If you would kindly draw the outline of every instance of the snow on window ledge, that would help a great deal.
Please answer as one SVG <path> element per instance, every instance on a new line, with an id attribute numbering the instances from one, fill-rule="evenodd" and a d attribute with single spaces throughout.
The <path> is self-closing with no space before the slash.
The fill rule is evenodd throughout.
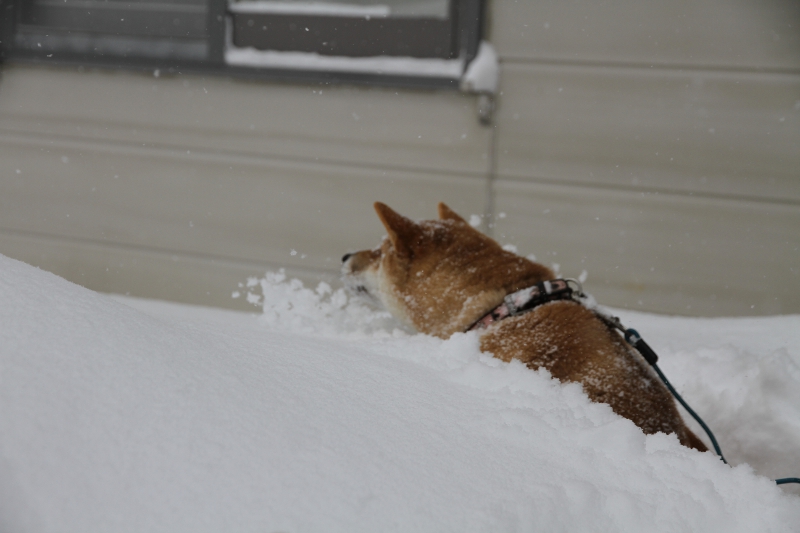
<path id="1" fill-rule="evenodd" d="M 238 48 L 229 43 L 225 53 L 225 60 L 228 65 L 235 66 L 257 68 L 292 69 L 300 71 L 332 72 L 440 78 L 457 80 L 462 91 L 470 93 L 494 94 L 497 90 L 499 74 L 499 65 L 497 56 L 490 43 L 480 42 L 478 55 L 466 66 L 463 58 L 447 60 L 443 59 L 381 56 L 373 57 L 360 57 L 326 56 L 315 53 L 274 51 L 264 51 L 251 48 Z"/>
<path id="2" fill-rule="evenodd" d="M 339 16 L 373 18 L 384 18 L 390 16 L 390 7 L 383 5 L 360 5 L 316 2 L 286 2 L 264 1 L 241 1 L 229 3 L 228 11 L 234 13 L 263 14 L 319 15 L 328 16 Z"/>
<path id="3" fill-rule="evenodd" d="M 300 52 L 268 51 L 257 50 L 253 48 L 240 48 L 229 46 L 224 54 L 227 65 L 249 67 L 336 72 L 363 73 L 383 75 L 401 75 L 425 77 L 448 78 L 459 81 L 464 70 L 464 62 L 461 58 L 449 59 L 377 56 L 373 57 L 362 57 L 324 56 L 316 53 Z"/>
<path id="4" fill-rule="evenodd" d="M 499 81 L 499 63 L 497 55 L 490 43 L 483 41 L 479 45 L 478 53 L 468 66 L 461 80 L 460 86 L 462 91 L 472 93 L 495 94 L 497 90 Z"/>

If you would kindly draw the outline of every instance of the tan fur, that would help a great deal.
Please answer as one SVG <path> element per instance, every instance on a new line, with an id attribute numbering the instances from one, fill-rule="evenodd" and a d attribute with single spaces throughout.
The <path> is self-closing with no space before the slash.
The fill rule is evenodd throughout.
<path id="1" fill-rule="evenodd" d="M 493 240 L 474 229 L 443 203 L 439 204 L 439 219 L 416 223 L 398 214 L 382 203 L 375 203 L 375 209 L 388 234 L 378 248 L 345 255 L 343 269 L 345 283 L 351 290 L 373 297 L 397 317 L 422 332 L 444 338 L 466 329 L 501 302 L 505 295 L 555 277 L 550 269 L 504 250 Z M 481 349 L 505 361 L 517 359 L 533 369 L 546 368 L 556 379 L 580 383 L 592 401 L 608 403 L 616 413 L 631 420 L 646 433 L 676 433 L 682 444 L 703 451 L 707 448 L 684 424 L 668 391 L 638 354 L 614 331 L 589 310 L 575 302 L 559 301 L 539 306 L 529 313 L 506 319 L 487 329 L 481 336 Z"/>

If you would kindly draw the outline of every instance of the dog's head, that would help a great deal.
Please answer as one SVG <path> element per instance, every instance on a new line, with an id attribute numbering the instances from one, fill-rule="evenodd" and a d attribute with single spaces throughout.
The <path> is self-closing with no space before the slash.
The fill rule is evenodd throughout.
<path id="1" fill-rule="evenodd" d="M 506 294 L 554 277 L 553 272 L 543 266 L 504 250 L 494 241 L 475 229 L 443 203 L 438 205 L 439 219 L 416 222 L 400 215 L 384 204 L 377 202 L 374 207 L 388 234 L 377 248 L 344 255 L 342 271 L 345 284 L 351 292 L 364 295 L 381 304 L 396 317 L 422 332 L 444 337 L 465 329 L 501 302 Z"/>

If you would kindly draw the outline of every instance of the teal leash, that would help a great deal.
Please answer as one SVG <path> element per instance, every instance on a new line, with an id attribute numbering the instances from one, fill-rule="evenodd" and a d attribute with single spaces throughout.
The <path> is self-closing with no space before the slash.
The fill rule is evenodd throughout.
<path id="1" fill-rule="evenodd" d="M 574 292 L 578 302 L 592 310 L 600 318 L 608 324 L 623 333 L 625 339 L 645 360 L 654 370 L 672 395 L 700 425 L 706 433 L 713 445 L 715 452 L 724 463 L 728 464 L 712 431 L 696 412 L 692 409 L 671 384 L 657 364 L 658 356 L 635 329 L 624 327 L 619 318 L 605 313 L 594 307 L 586 304 L 586 296 L 579 281 L 570 278 L 566 281 L 572 281 L 579 287 Z M 800 478 L 794 477 L 788 477 L 774 480 L 777 485 L 792 483 L 800 483 Z"/>
<path id="2" fill-rule="evenodd" d="M 715 451 L 725 464 L 728 464 L 722 453 L 721 449 L 712 431 L 674 388 L 661 370 L 657 364 L 658 356 L 650 346 L 644 341 L 639 333 L 633 329 L 624 329 L 625 340 L 639 352 L 643 357 L 653 368 L 670 392 L 694 419 L 699 423 L 706 433 L 711 441 Z"/>
<path id="3" fill-rule="evenodd" d="M 624 327 L 619 318 L 603 312 L 588 303 L 588 297 L 583 291 L 581 282 L 573 277 L 540 282 L 534 286 L 519 290 L 506 296 L 502 303 L 470 326 L 467 331 L 484 328 L 508 316 L 515 316 L 530 311 L 537 306 L 554 300 L 570 299 L 591 310 L 602 320 L 612 327 L 622 332 L 626 341 L 647 361 L 673 396 L 700 425 L 704 430 L 711 441 L 715 451 L 724 464 L 728 464 L 712 431 L 675 389 L 657 365 L 658 357 L 654 350 L 647 344 L 636 330 Z M 775 484 L 800 483 L 800 478 L 791 477 L 775 479 Z M 572 289 L 571 282 L 577 287 Z"/>
<path id="4" fill-rule="evenodd" d="M 658 366 L 657 363 L 658 357 L 654 350 L 647 344 L 636 330 L 630 328 L 626 329 L 624 328 L 617 317 L 613 317 L 608 321 L 623 332 L 626 341 L 641 354 L 644 359 L 648 362 L 671 393 L 686 410 L 702 427 L 711 441 L 715 451 L 722 461 L 726 464 L 728 464 L 722 453 L 721 449 L 713 433 L 705 423 L 685 401 L 674 388 Z M 800 484 L 800 478 L 794 477 L 787 477 L 774 480 L 777 485 L 792 483 L 796 483 Z"/>

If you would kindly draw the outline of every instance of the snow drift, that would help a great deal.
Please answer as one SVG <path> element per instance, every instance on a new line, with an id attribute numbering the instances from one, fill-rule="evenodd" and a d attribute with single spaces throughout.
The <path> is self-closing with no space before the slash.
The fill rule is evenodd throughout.
<path id="1" fill-rule="evenodd" d="M 672 435 L 646 436 L 604 405 L 589 403 L 578 384 L 563 385 L 518 363 L 505 364 L 479 352 L 476 334 L 459 334 L 446 341 L 402 331 L 388 316 L 368 309 L 323 285 L 315 292 L 275 275 L 249 283 L 265 308 L 260 317 L 132 300 L 117 301 L 0 255 L 0 531 L 666 531 L 798 531 L 800 500 L 744 464 L 729 468 L 711 454 L 684 449 Z M 767 475 L 793 475 L 797 472 L 768 472 L 796 461 L 800 430 L 799 370 L 797 345 L 800 317 L 703 321 L 628 314 L 663 357 L 662 367 L 713 427 L 734 463 L 747 459 Z M 703 342 L 695 348 L 681 332 L 702 322 Z"/>

